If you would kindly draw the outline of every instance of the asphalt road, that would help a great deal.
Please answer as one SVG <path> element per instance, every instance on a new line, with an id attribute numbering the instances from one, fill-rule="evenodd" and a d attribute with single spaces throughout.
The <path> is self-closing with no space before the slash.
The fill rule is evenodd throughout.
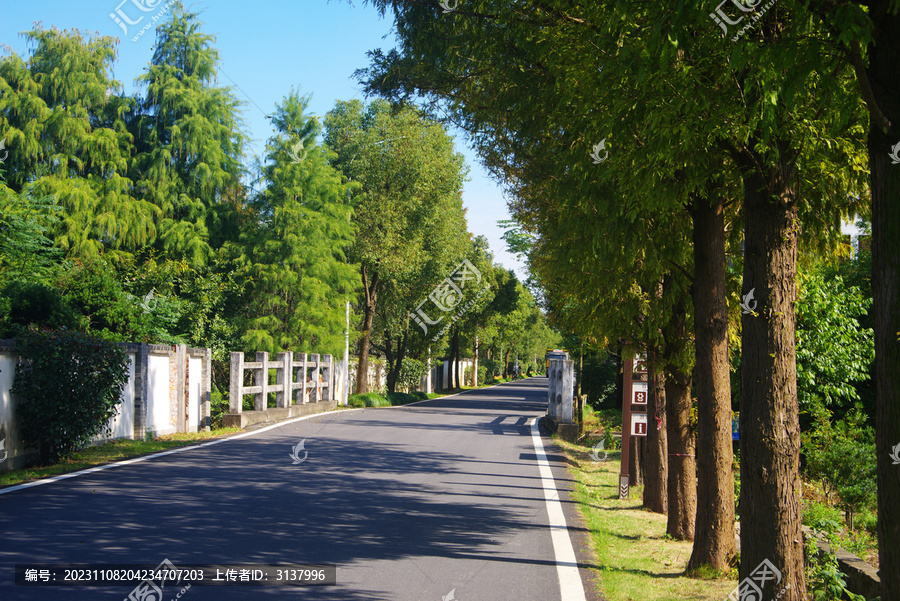
<path id="1" fill-rule="evenodd" d="M 533 436 L 531 421 L 546 412 L 546 378 L 536 378 L 406 407 L 334 412 L 284 424 L 208 446 L 202 446 L 27 489 L 0 494 L 0 600 L 100 600 L 171 601 L 231 600 L 300 599 L 344 600 L 449 601 L 576 601 L 582 578 L 589 590 L 584 531 L 565 490 L 572 485 L 564 459 L 546 436 Z M 262 586 L 194 586 L 187 590 L 168 583 L 161 599 L 133 594 L 134 585 L 95 587 L 44 587 L 14 586 L 14 564 L 159 564 L 165 558 L 173 564 L 336 564 L 337 585 L 324 587 Z M 306 459 L 295 466 L 290 456 L 292 447 L 305 438 Z M 542 440 L 547 460 L 542 479 L 535 439 Z M 574 545 L 575 557 L 565 555 L 570 532 Z M 568 524 L 568 531 L 559 527 L 559 507 Z M 561 504 L 547 484 L 560 488 Z"/>

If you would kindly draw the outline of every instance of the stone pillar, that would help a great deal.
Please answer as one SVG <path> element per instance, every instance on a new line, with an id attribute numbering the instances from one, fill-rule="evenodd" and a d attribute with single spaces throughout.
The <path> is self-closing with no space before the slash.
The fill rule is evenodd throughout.
<path id="1" fill-rule="evenodd" d="M 242 413 L 243 399 L 244 354 L 241 352 L 232 352 L 230 364 L 230 386 L 229 395 L 230 413 L 235 414 Z"/>
<path id="2" fill-rule="evenodd" d="M 260 367 L 255 371 L 255 386 L 262 387 L 260 392 L 256 393 L 255 398 L 255 404 L 254 409 L 257 411 L 265 411 L 267 407 L 267 397 L 268 375 L 269 364 L 267 352 L 256 352 L 256 362 L 260 363 Z"/>
<path id="3" fill-rule="evenodd" d="M 322 377 L 323 383 L 321 390 L 320 399 L 323 401 L 331 401 L 334 397 L 333 393 L 334 387 L 334 378 L 333 359 L 332 355 L 324 355 L 324 363 L 323 370 L 325 372 Z"/>
<path id="4" fill-rule="evenodd" d="M 319 362 L 320 356 L 319 354 L 310 354 L 310 360 L 313 365 L 313 369 L 311 375 L 311 398 L 310 402 L 318 402 L 321 397 L 320 396 L 319 378 L 320 372 Z"/>
<path id="5" fill-rule="evenodd" d="M 174 395 L 176 419 L 176 432 L 182 433 L 187 431 L 187 424 L 186 415 L 188 403 L 187 393 L 188 377 L 186 362 L 187 362 L 186 344 L 179 344 L 175 346 L 174 368 L 175 374 L 175 395 Z"/>
<path id="6" fill-rule="evenodd" d="M 289 351 L 277 354 L 277 359 L 281 364 L 281 368 L 276 368 L 276 383 L 278 387 L 276 394 L 276 407 L 282 408 L 290 406 L 292 395 L 293 373 L 293 353 Z"/>
<path id="7" fill-rule="evenodd" d="M 205 431 L 209 431 L 211 426 L 211 378 L 212 374 L 211 357 L 211 349 L 207 348 L 203 350 L 201 374 L 200 405 L 200 428 Z"/>

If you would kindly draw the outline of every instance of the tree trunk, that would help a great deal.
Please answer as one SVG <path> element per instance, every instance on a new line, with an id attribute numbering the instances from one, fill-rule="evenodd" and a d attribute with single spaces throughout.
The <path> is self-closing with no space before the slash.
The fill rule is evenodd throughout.
<path id="1" fill-rule="evenodd" d="M 458 330 L 455 326 L 451 337 L 450 354 L 451 380 L 451 387 L 455 389 L 461 389 L 460 381 L 459 346 L 459 337 Z"/>
<path id="2" fill-rule="evenodd" d="M 868 140 L 871 177 L 872 215 L 872 283 L 875 324 L 876 438 L 878 501 L 878 542 L 882 600 L 900 599 L 900 470 L 891 458 L 891 454 L 900 455 L 893 447 L 900 444 L 900 371 L 900 275 L 900 167 L 889 162 L 888 150 L 900 141 L 900 98 L 897 91 L 897 65 L 900 60 L 900 14 L 888 14 L 889 1 L 881 0 L 870 5 L 869 16 L 874 25 L 873 42 L 868 46 L 869 66 L 868 73 L 876 103 L 891 124 L 887 132 L 882 131 L 873 120 Z"/>
<path id="3" fill-rule="evenodd" d="M 688 339 L 688 330 L 686 320 L 686 297 L 680 294 L 672 310 L 672 316 L 664 331 L 665 346 L 663 359 L 665 364 L 666 423 L 669 454 L 667 489 L 668 505 L 667 534 L 677 540 L 693 540 L 696 515 L 696 469 L 693 434 L 691 430 L 690 418 L 692 405 L 691 392 L 691 375 L 678 365 Z M 664 283 L 664 294 L 670 293 L 673 284 L 668 278 Z"/>
<path id="4" fill-rule="evenodd" d="M 631 436 L 630 440 L 629 465 L 629 486 L 639 486 L 643 484 L 642 459 L 643 444 L 642 443 L 645 437 Z"/>
<path id="5" fill-rule="evenodd" d="M 787 149 L 782 147 L 781 164 L 772 166 L 764 174 L 757 171 L 760 161 L 742 157 L 744 190 L 745 248 L 742 298 L 746 308 L 742 318 L 742 380 L 740 413 L 741 485 L 740 511 L 741 521 L 741 559 L 739 581 L 743 581 L 766 560 L 781 572 L 783 579 L 776 584 L 776 579 L 757 580 L 764 599 L 773 599 L 786 588 L 779 601 L 797 601 L 807 598 L 800 513 L 802 489 L 799 474 L 800 435 L 796 380 L 795 335 L 796 270 L 798 219 L 793 183 L 796 179 Z M 755 141 L 751 138 L 747 146 L 753 149 Z M 754 295 L 752 302 L 747 295 L 752 291 Z"/>
<path id="6" fill-rule="evenodd" d="M 405 357 L 407 348 L 407 336 L 408 332 L 404 332 L 402 335 L 398 336 L 396 354 L 394 351 L 391 337 L 389 332 L 385 332 L 385 357 L 388 362 L 388 371 L 386 381 L 388 392 L 396 392 L 396 387 L 402 367 L 402 362 Z"/>
<path id="7" fill-rule="evenodd" d="M 367 384 L 369 351 L 377 298 L 378 274 L 373 274 L 370 280 L 365 264 L 362 268 L 362 281 L 365 294 L 364 317 L 357 372 L 356 393 L 360 394 L 368 392 Z"/>
<path id="8" fill-rule="evenodd" d="M 648 429 L 645 462 L 643 501 L 644 507 L 653 512 L 665 514 L 668 510 L 667 491 L 668 448 L 667 444 L 665 411 L 666 403 L 664 388 L 664 376 L 657 364 L 655 351 L 648 350 Z"/>
<path id="9" fill-rule="evenodd" d="M 690 376 L 676 369 L 670 369 L 665 375 L 665 388 L 667 419 L 667 435 L 669 447 L 669 464 L 667 486 L 668 507 L 667 534 L 677 540 L 693 540 L 696 514 L 696 472 L 693 437 L 690 426 L 691 398 Z"/>
<path id="10" fill-rule="evenodd" d="M 700 451 L 696 459 L 698 468 L 697 509 L 693 550 L 687 565 L 688 572 L 706 564 L 716 570 L 726 570 L 736 553 L 735 534 L 733 456 L 731 430 L 730 364 L 728 354 L 728 310 L 727 306 L 724 207 L 720 196 L 714 190 L 712 203 L 696 197 L 692 205 L 694 268 L 693 294 L 695 350 L 695 386 L 698 402 L 697 447 Z"/>
<path id="11" fill-rule="evenodd" d="M 507 348 L 503 355 L 503 377 L 506 378 L 508 377 L 508 360 L 511 349 Z"/>

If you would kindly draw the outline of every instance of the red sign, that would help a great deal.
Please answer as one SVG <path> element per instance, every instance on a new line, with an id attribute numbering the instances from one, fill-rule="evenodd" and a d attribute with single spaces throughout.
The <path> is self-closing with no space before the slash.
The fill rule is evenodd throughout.
<path id="1" fill-rule="evenodd" d="M 631 413 L 631 436 L 647 436 L 647 413 Z"/>
<path id="2" fill-rule="evenodd" d="M 646 405 L 648 401 L 648 386 L 647 382 L 636 381 L 632 383 L 633 390 L 632 397 L 632 404 Z"/>

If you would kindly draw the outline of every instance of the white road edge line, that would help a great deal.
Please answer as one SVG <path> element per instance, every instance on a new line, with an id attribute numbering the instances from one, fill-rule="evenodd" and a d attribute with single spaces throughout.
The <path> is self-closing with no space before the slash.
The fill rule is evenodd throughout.
<path id="1" fill-rule="evenodd" d="M 5 488 L 0 489 L 0 495 L 26 489 L 117 467 L 132 464 L 167 455 L 217 444 L 228 441 L 235 440 L 268 431 L 272 429 L 315 417 L 354 411 L 360 411 L 367 408 L 354 408 L 337 411 L 320 412 L 277 423 L 260 429 L 196 445 L 191 445 L 140 457 L 102 465 L 75 472 L 64 474 Z M 389 408 L 399 408 L 414 405 L 421 403 L 440 400 L 463 394 L 464 392 Z"/>
<path id="2" fill-rule="evenodd" d="M 559 496 L 542 441 L 538 424 L 539 417 L 534 417 L 531 422 L 532 438 L 544 492 L 551 536 L 556 562 L 560 588 L 561 600 L 566 601 L 585 601 L 586 598 L 575 555 Z"/>
<path id="3" fill-rule="evenodd" d="M 151 459 L 195 449 L 210 446 L 251 436 L 279 427 L 300 421 L 322 416 L 362 410 L 360 409 L 346 409 L 339 412 L 335 411 L 314 413 L 271 425 L 260 429 L 203 443 L 178 448 L 135 458 L 97 466 L 83 470 L 51 477 L 6 488 L 0 489 L 0 496 L 16 491 L 34 487 L 105 470 L 141 462 Z"/>

